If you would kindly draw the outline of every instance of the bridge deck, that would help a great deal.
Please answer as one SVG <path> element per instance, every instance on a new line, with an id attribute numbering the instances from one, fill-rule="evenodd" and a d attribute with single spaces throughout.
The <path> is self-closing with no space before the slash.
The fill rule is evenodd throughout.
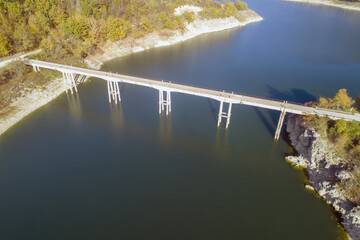
<path id="1" fill-rule="evenodd" d="M 216 90 L 176 83 L 171 82 L 127 75 L 107 72 L 103 71 L 58 64 L 35 60 L 25 59 L 24 62 L 30 65 L 48 69 L 57 70 L 63 72 L 79 74 L 104 79 L 109 81 L 120 82 L 144 86 L 166 91 L 176 92 L 209 98 L 235 104 L 242 104 L 280 111 L 281 111 L 284 104 L 284 101 L 236 93 Z M 286 105 L 286 112 L 303 115 L 307 114 L 323 116 L 336 119 L 343 119 L 360 121 L 360 114 L 353 114 L 334 110 L 314 108 L 295 103 L 287 102 Z"/>

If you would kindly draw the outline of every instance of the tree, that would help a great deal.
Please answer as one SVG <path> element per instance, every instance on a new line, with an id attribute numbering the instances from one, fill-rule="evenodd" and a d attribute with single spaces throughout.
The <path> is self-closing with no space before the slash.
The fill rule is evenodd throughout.
<path id="1" fill-rule="evenodd" d="M 236 6 L 237 10 L 241 11 L 242 10 L 246 10 L 247 8 L 247 4 L 245 2 L 238 0 L 235 2 L 235 8 Z"/>
<path id="2" fill-rule="evenodd" d="M 142 16 L 140 21 L 141 27 L 146 31 L 144 32 L 149 33 L 153 31 L 154 27 L 154 26 L 151 21 L 150 19 L 145 16 Z"/>
<path id="3" fill-rule="evenodd" d="M 358 95 L 358 97 L 356 99 L 356 105 L 359 110 L 360 108 L 360 95 Z"/>
<path id="4" fill-rule="evenodd" d="M 182 14 L 183 16 L 186 20 L 188 23 L 189 24 L 194 21 L 194 13 L 189 11 L 186 11 Z"/>
<path id="5" fill-rule="evenodd" d="M 340 89 L 333 99 L 333 104 L 332 102 L 333 107 L 338 108 L 342 110 L 345 110 L 350 109 L 355 102 L 349 95 L 348 97 L 347 90 L 345 89 Z"/>
<path id="6" fill-rule="evenodd" d="M 74 36 L 79 39 L 83 39 L 87 37 L 88 32 L 88 28 L 84 21 L 81 19 L 77 19 L 79 18 L 71 17 L 73 18 L 69 18 L 66 22 L 63 22 L 60 26 L 61 30 L 65 33 L 69 35 Z"/>
<path id="7" fill-rule="evenodd" d="M 5 56 L 10 55 L 8 54 L 12 51 L 12 47 L 7 36 L 5 34 L 1 33 L 0 34 L 0 54 L 1 56 Z"/>
<path id="8" fill-rule="evenodd" d="M 117 41 L 127 36 L 127 32 L 131 29 L 128 21 L 120 18 L 109 18 L 107 24 L 107 37 L 111 42 Z"/>

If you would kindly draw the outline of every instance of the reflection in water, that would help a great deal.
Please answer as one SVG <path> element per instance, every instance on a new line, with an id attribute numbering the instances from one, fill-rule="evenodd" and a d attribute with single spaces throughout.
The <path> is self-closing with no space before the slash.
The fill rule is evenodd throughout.
<path id="1" fill-rule="evenodd" d="M 123 130 L 125 126 L 125 122 L 123 114 L 121 102 L 118 104 L 113 104 L 109 103 L 110 111 L 110 117 L 113 130 L 117 132 L 121 132 Z"/>
<path id="2" fill-rule="evenodd" d="M 219 157 L 220 156 L 222 158 L 226 156 L 224 155 L 230 155 L 231 153 L 231 149 L 229 146 L 228 141 L 229 135 L 228 137 L 229 132 L 228 129 L 224 129 L 218 126 L 216 134 L 215 147 L 215 151 Z"/>
<path id="3" fill-rule="evenodd" d="M 171 113 L 168 114 L 170 115 L 167 115 L 159 114 L 159 138 L 160 142 L 165 143 L 170 141 L 172 137 L 171 126 Z"/>
<path id="4" fill-rule="evenodd" d="M 66 94 L 69 106 L 69 111 L 71 115 L 75 117 L 78 121 L 80 121 L 82 116 L 82 108 L 79 95 L 76 91 L 74 94 Z"/>

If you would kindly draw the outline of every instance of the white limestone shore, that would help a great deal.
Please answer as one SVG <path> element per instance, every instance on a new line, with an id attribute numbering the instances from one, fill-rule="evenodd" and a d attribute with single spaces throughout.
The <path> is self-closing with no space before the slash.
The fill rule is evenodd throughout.
<path id="1" fill-rule="evenodd" d="M 360 3 L 358 2 L 348 2 L 336 0 L 284 0 L 286 1 L 293 2 L 310 4 L 317 5 L 321 5 L 333 7 L 341 8 L 349 10 L 360 11 Z"/>
<path id="2" fill-rule="evenodd" d="M 201 20 L 197 16 L 196 6 L 194 11 L 196 17 L 195 21 L 187 25 L 184 32 L 178 31 L 171 31 L 165 36 L 158 32 L 151 33 L 139 39 L 127 39 L 113 43 L 109 41 L 94 54 L 85 60 L 90 68 L 99 69 L 103 63 L 112 59 L 117 58 L 148 49 L 158 47 L 171 45 L 188 40 L 204 33 L 208 33 L 243 26 L 250 23 L 262 20 L 262 17 L 250 9 L 240 12 L 239 16 L 240 21 L 234 17 L 222 19 Z M 41 88 L 32 90 L 32 92 L 16 99 L 12 103 L 7 109 L 0 109 L 0 136 L 10 128 L 32 112 L 50 102 L 60 95 L 65 92 L 65 88 L 62 83 L 62 79 L 56 79 Z M 185 6 L 185 10 L 190 11 L 193 6 Z M 181 13 L 181 10 L 174 10 L 177 11 Z"/>
<path id="3" fill-rule="evenodd" d="M 134 53 L 157 47 L 167 46 L 182 42 L 200 35 L 206 33 L 214 32 L 233 28 L 247 25 L 247 24 L 263 20 L 263 18 L 253 11 L 249 9 L 239 12 L 241 20 L 240 21 L 234 17 L 219 19 L 202 20 L 195 14 L 196 18 L 192 23 L 186 25 L 185 31 L 181 32 L 180 30 L 174 31 L 166 31 L 165 33 L 153 32 L 139 39 L 130 39 L 113 43 L 112 42 L 108 42 L 100 48 L 98 52 L 86 59 L 88 66 L 92 68 L 99 69 L 104 62 Z M 195 13 L 199 11 L 194 9 Z M 182 11 L 176 10 L 174 10 L 180 12 Z"/>

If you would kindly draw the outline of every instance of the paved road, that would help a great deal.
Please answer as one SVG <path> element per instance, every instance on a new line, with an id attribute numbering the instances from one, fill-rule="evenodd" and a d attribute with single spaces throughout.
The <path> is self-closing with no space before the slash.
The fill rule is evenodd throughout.
<path id="1" fill-rule="evenodd" d="M 144 86 L 166 91 L 176 92 L 209 98 L 235 104 L 242 104 L 269 109 L 280 111 L 283 105 L 286 104 L 286 112 L 303 115 L 309 114 L 323 116 L 335 119 L 343 119 L 360 121 L 360 114 L 353 114 L 339 111 L 309 107 L 296 103 L 289 102 L 285 103 L 283 100 L 279 100 L 230 92 L 216 90 L 176 83 L 174 83 L 167 81 L 152 79 L 121 74 L 83 68 L 64 65 L 41 61 L 35 60 L 23 59 L 27 64 L 43 68 L 84 75 L 99 78 L 110 81 L 121 82 Z"/>
<path id="2" fill-rule="evenodd" d="M 38 53 L 42 51 L 42 49 L 37 49 L 39 50 L 35 50 L 30 52 L 25 53 L 23 52 L 10 56 L 3 58 L 0 59 L 0 67 L 4 67 L 5 66 L 11 62 L 18 60 L 18 58 L 24 58 L 29 55 Z"/>

